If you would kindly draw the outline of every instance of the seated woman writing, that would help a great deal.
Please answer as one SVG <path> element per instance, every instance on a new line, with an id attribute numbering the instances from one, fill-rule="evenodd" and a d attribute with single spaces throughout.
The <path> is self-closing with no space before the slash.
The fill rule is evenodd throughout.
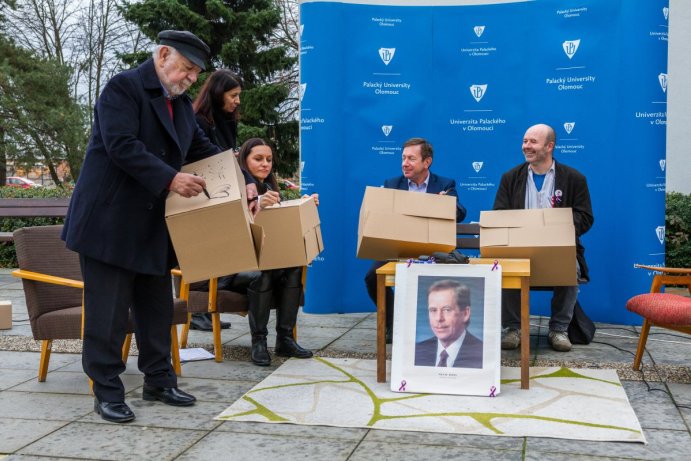
<path id="1" fill-rule="evenodd" d="M 258 366 L 268 366 L 271 361 L 267 348 L 266 337 L 268 333 L 267 326 L 272 302 L 276 310 L 276 328 L 277 336 L 274 352 L 280 356 L 303 358 L 312 357 L 312 352 L 303 348 L 293 340 L 293 330 L 296 323 L 302 291 L 302 266 L 264 271 L 251 283 L 247 290 L 249 309 L 249 322 L 252 338 L 251 361 Z M 241 146 L 238 156 L 239 165 L 255 179 L 259 194 L 259 208 L 264 209 L 280 202 L 279 187 L 272 172 L 273 164 L 273 153 L 271 147 L 261 138 L 250 138 Z M 314 201 L 318 206 L 318 194 L 313 194 Z"/>

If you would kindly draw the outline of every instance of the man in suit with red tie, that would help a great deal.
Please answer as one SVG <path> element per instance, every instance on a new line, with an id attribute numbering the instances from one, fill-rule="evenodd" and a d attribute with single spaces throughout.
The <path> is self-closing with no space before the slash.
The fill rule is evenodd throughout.
<path id="1" fill-rule="evenodd" d="M 384 181 L 384 187 L 394 189 L 435 194 L 450 195 L 458 198 L 455 180 L 434 174 L 430 170 L 433 159 L 433 149 L 431 144 L 423 138 L 412 138 L 404 143 L 402 155 L 402 175 Z M 365 282 L 369 296 L 376 306 L 376 270 L 387 262 L 385 261 L 375 261 L 365 276 Z M 392 339 L 393 317 L 394 308 L 393 299 L 393 290 L 387 286 L 386 303 L 386 341 L 389 345 Z M 466 217 L 466 209 L 457 201 L 457 222 L 461 222 Z"/>
<path id="2" fill-rule="evenodd" d="M 203 178 L 180 172 L 182 165 L 218 153 L 219 149 L 208 140 L 196 123 L 191 101 L 184 93 L 194 83 L 209 57 L 209 46 L 188 31 L 162 31 L 151 58 L 138 67 L 116 75 L 107 83 L 96 104 L 91 138 L 65 221 L 63 236 L 68 248 L 79 253 L 84 284 L 84 333 L 82 362 L 86 374 L 92 379 L 95 398 L 94 409 L 105 420 L 121 423 L 133 420 L 135 415 L 125 402 L 124 387 L 119 375 L 125 370 L 120 351 L 125 337 L 130 309 L 134 320 L 137 345 L 139 350 L 138 365 L 144 376 L 142 398 L 176 406 L 193 405 L 196 399 L 178 388 L 170 356 L 170 334 L 173 312 L 170 268 L 177 262 L 165 224 L 165 200 L 170 190 L 188 198 L 203 193 L 206 184 Z"/>

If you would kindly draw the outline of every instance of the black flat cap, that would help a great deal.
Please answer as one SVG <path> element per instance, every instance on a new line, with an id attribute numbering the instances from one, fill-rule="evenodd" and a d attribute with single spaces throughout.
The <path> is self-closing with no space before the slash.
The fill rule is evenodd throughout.
<path id="1" fill-rule="evenodd" d="M 205 62 L 209 59 L 210 49 L 204 42 L 195 35 L 188 31 L 165 30 L 158 34 L 159 44 L 170 46 L 174 48 L 188 59 L 194 64 L 198 66 L 203 70 L 206 70 Z"/>

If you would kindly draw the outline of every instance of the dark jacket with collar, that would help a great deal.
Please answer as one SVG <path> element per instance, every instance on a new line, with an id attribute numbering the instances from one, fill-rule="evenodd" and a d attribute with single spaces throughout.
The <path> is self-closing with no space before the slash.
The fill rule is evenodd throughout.
<path id="1" fill-rule="evenodd" d="M 467 331 L 459 352 L 453 364 L 454 368 L 482 368 L 483 364 L 483 342 Z M 433 337 L 416 344 L 415 351 L 415 366 L 436 366 L 437 360 L 437 351 L 438 339 Z"/>
<path id="2" fill-rule="evenodd" d="M 456 217 L 457 222 L 461 222 L 466 217 L 466 210 L 458 200 L 455 180 L 448 178 L 439 176 L 431 172 L 427 187 L 427 193 L 438 194 L 443 191 L 447 191 L 448 195 L 456 197 L 457 206 Z M 403 190 L 408 190 L 408 179 L 402 175 L 397 177 L 391 178 L 384 182 L 384 187 L 387 188 Z"/>
<path id="3" fill-rule="evenodd" d="M 153 61 L 149 59 L 137 68 L 117 74 L 108 83 L 102 92 L 95 107 L 92 134 L 80 175 L 73 194 L 64 225 L 63 236 L 68 248 L 97 260 L 139 273 L 161 275 L 171 268 L 175 260 L 165 222 L 165 202 L 168 192 L 167 188 L 183 164 L 199 160 L 219 152 L 197 126 L 189 97 L 183 95 L 173 100 L 174 121 L 171 119 Z"/>
<path id="4" fill-rule="evenodd" d="M 555 191 L 560 190 L 562 194 L 560 200 L 554 203 L 555 208 L 565 207 L 573 209 L 573 218 L 576 235 L 577 257 L 581 270 L 581 279 L 589 280 L 588 269 L 584 255 L 585 249 L 582 244 L 579 237 L 584 234 L 592 227 L 594 220 L 589 192 L 585 176 L 576 170 L 555 160 Z M 502 176 L 493 207 L 495 210 L 518 209 L 525 209 L 526 188 L 528 173 L 528 163 L 523 163 L 507 172 Z"/>

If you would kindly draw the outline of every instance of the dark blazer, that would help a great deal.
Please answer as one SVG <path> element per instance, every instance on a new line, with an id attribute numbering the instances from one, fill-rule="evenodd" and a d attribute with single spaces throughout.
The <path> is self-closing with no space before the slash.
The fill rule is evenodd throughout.
<path id="1" fill-rule="evenodd" d="M 106 85 L 95 106 L 92 134 L 80 175 L 75 188 L 67 214 L 62 237 L 70 249 L 99 261 L 114 265 L 137 273 L 163 275 L 175 262 L 165 222 L 165 202 L 168 186 L 183 164 L 202 159 L 219 152 L 197 126 L 189 97 L 183 95 L 172 100 L 174 123 L 171 119 L 153 61 L 149 59 L 137 68 L 116 75 Z"/>
<path id="2" fill-rule="evenodd" d="M 466 334 L 459 353 L 452 367 L 459 368 L 482 368 L 483 356 L 483 344 L 481 340 L 466 331 Z M 416 344 L 415 353 L 415 366 L 428 366 L 435 367 L 437 362 L 437 348 L 438 340 L 435 336 Z"/>
<path id="3" fill-rule="evenodd" d="M 456 188 L 456 183 L 453 179 L 442 177 L 430 172 L 430 176 L 427 187 L 427 193 L 437 194 L 443 191 L 448 191 L 448 195 L 456 197 L 457 206 L 456 217 L 457 222 L 461 222 L 466 217 L 466 210 L 458 200 L 458 196 Z M 384 187 L 387 188 L 403 190 L 408 190 L 408 179 L 402 175 L 397 177 L 391 178 L 384 182 Z"/>
<path id="4" fill-rule="evenodd" d="M 572 208 L 576 237 L 577 259 L 581 269 L 581 279 L 589 280 L 588 270 L 584 254 L 585 250 L 579 237 L 587 232 L 592 227 L 594 220 L 589 192 L 585 176 L 575 169 L 555 161 L 555 190 L 562 190 L 561 201 L 554 203 L 555 208 L 563 207 Z M 528 163 L 523 163 L 507 172 L 502 176 L 493 207 L 495 210 L 516 209 L 524 209 L 528 171 Z"/>

